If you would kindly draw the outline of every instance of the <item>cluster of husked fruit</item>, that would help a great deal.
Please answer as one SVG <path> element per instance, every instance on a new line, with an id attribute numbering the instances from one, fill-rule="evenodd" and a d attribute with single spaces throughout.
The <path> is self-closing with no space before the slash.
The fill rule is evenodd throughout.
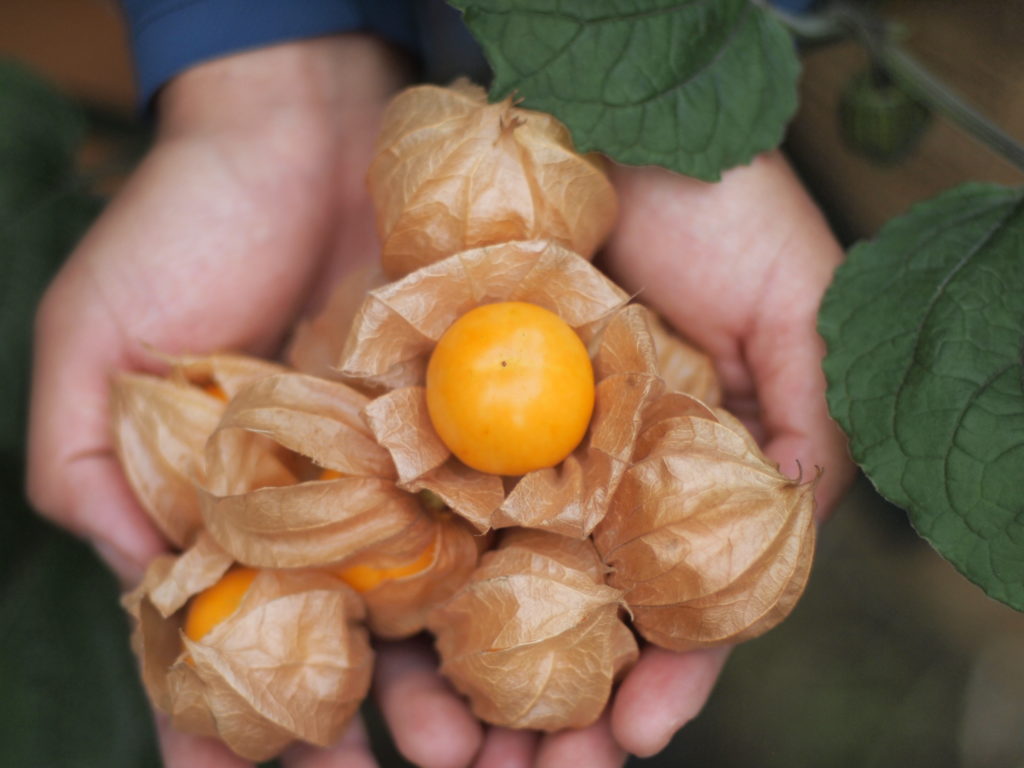
<path id="1" fill-rule="evenodd" d="M 442 671 L 482 719 L 501 726 L 549 730 L 587 726 L 601 715 L 616 680 L 637 657 L 637 636 L 676 651 L 736 642 L 768 630 L 788 614 L 806 583 L 814 546 L 812 487 L 780 475 L 738 420 L 722 409 L 711 363 L 588 262 L 613 226 L 618 201 L 599 159 L 575 154 L 567 130 L 550 116 L 486 101 L 482 90 L 459 82 L 450 88 L 418 87 L 398 95 L 388 111 L 369 179 L 382 241 L 381 271 L 350 276 L 318 319 L 298 329 L 286 365 L 231 354 L 169 359 L 170 376 L 120 375 L 113 390 L 114 431 L 125 472 L 140 501 L 179 553 L 158 558 L 124 604 L 137 620 L 134 641 L 151 699 L 181 730 L 217 736 L 246 759 L 266 760 L 295 739 L 325 745 L 336 739 L 367 693 L 374 659 L 369 637 L 404 638 L 428 630 L 435 638 Z"/>

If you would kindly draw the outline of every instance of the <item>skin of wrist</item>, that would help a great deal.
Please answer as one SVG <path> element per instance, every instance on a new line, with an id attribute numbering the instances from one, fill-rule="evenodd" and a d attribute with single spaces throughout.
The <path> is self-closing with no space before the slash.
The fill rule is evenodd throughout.
<path id="1" fill-rule="evenodd" d="M 341 34 L 283 43 L 232 54 L 197 64 L 172 80 L 159 95 L 157 108 L 161 133 L 171 135 L 194 132 L 245 131 L 260 128 L 260 122 L 281 115 L 302 115 L 330 124 L 336 115 L 356 105 L 377 103 L 388 98 L 404 81 L 402 60 L 387 44 L 372 36 L 361 34 Z"/>
<path id="2" fill-rule="evenodd" d="M 157 147 L 182 141 L 199 142 L 237 154 L 252 148 L 264 164 L 275 163 L 301 175 L 322 175 L 339 167 L 358 166 L 372 150 L 381 115 L 388 99 L 408 80 L 405 60 L 383 41 L 365 34 L 342 34 L 283 43 L 225 56 L 196 65 L 172 80 L 157 97 Z"/>

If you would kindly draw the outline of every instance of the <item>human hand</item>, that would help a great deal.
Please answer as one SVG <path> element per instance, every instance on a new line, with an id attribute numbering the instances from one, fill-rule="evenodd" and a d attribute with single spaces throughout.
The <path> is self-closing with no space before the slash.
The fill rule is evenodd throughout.
<path id="1" fill-rule="evenodd" d="M 605 253 L 605 266 L 616 282 L 661 313 L 680 333 L 711 355 L 722 385 L 725 406 L 745 422 L 771 459 L 789 476 L 808 478 L 819 466 L 823 471 L 815 490 L 818 521 L 825 518 L 853 477 L 853 465 L 846 452 L 845 438 L 828 416 L 821 360 L 825 349 L 816 331 L 817 308 L 842 252 L 818 210 L 779 153 L 759 157 L 752 165 L 727 172 L 719 184 L 708 184 L 654 168 L 612 168 L 622 207 L 621 218 Z M 676 730 L 700 711 L 728 654 L 725 648 L 678 654 L 648 646 L 623 682 L 611 706 L 607 727 L 613 740 L 631 754 L 646 756 L 662 750 Z"/>
<path id="2" fill-rule="evenodd" d="M 825 347 L 816 330 L 818 305 L 843 254 L 822 216 L 780 153 L 760 156 L 749 166 L 729 170 L 719 184 L 705 183 L 656 168 L 613 167 L 613 176 L 622 204 L 621 218 L 606 251 L 606 269 L 624 288 L 661 313 L 672 326 L 711 356 L 722 385 L 725 407 L 741 418 L 782 472 L 796 478 L 819 467 L 824 471 L 816 487 L 817 519 L 823 521 L 852 478 L 854 467 L 846 452 L 846 439 L 828 415 L 821 362 Z"/>
<path id="3" fill-rule="evenodd" d="M 726 406 L 744 420 L 782 471 L 794 477 L 824 469 L 816 488 L 818 520 L 824 519 L 853 476 L 853 466 L 846 454 L 845 439 L 828 417 L 820 362 L 824 349 L 816 331 L 817 306 L 843 254 L 816 207 L 779 153 L 760 157 L 750 166 L 729 171 L 720 184 L 707 184 L 654 168 L 612 168 L 622 207 L 621 218 L 604 255 L 604 265 L 619 284 L 659 311 L 672 325 L 712 356 L 723 387 Z M 475 768 L 544 768 L 576 764 L 601 767 L 622 765 L 628 753 L 648 757 L 664 748 L 674 733 L 701 710 L 729 653 L 727 647 L 676 653 L 648 645 L 620 686 L 602 719 L 586 729 L 549 734 L 493 728 L 487 730 L 474 763 Z M 394 722 L 414 715 L 422 696 L 451 707 L 464 724 L 469 715 L 438 679 L 427 651 L 410 652 L 416 666 L 416 686 L 381 701 Z M 416 761 L 416 748 L 402 750 Z M 431 765 L 464 765 L 423 761 Z"/>
<path id="4" fill-rule="evenodd" d="M 333 281 L 334 273 L 376 252 L 373 220 L 364 182 L 382 108 L 400 82 L 399 66 L 381 44 L 361 36 L 342 36 L 271 47 L 198 65 L 173 81 L 160 96 L 159 131 L 153 148 L 77 248 L 46 293 L 37 316 L 29 443 L 29 494 L 38 511 L 91 542 L 126 585 L 133 584 L 165 544 L 133 498 L 112 451 L 108 407 L 111 374 L 118 370 L 146 370 L 155 365 L 147 346 L 170 353 L 239 350 L 273 357 L 298 315 L 319 302 L 318 292 Z M 235 768 L 247 764 L 215 742 L 174 732 L 162 717 L 158 719 L 163 755 L 168 766 Z M 358 725 L 331 753 L 297 751 L 288 764 L 300 768 L 322 763 L 325 754 L 344 765 L 373 764 Z"/>

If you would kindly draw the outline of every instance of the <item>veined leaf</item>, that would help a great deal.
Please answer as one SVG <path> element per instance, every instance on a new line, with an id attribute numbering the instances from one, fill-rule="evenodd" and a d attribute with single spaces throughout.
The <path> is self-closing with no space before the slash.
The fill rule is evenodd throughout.
<path id="1" fill-rule="evenodd" d="M 625 164 L 655 164 L 705 180 L 717 180 L 723 170 L 750 161 L 757 153 L 776 147 L 796 106 L 796 83 L 799 67 L 789 34 L 765 11 L 748 0 L 547 0 L 452 0 L 464 12 L 467 25 L 481 43 L 495 73 L 491 96 L 496 100 L 515 92 L 526 107 L 551 113 L 568 125 L 580 152 L 600 151 Z"/>
<path id="2" fill-rule="evenodd" d="M 884 496 L 907 509 L 916 528 L 944 557 L 991 596 L 1024 611 L 1024 259 L 1024 190 L 973 184 L 950 191 L 887 224 L 877 240 L 855 247 L 837 274 L 822 306 L 818 327 L 830 348 L 825 362 L 830 410 L 850 436 L 853 456 Z"/>

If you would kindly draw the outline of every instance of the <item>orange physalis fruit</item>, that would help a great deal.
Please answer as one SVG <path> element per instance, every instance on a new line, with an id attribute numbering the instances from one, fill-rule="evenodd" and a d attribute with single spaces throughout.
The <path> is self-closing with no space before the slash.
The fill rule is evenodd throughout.
<path id="1" fill-rule="evenodd" d="M 554 312 L 526 302 L 503 302 L 478 306 L 455 321 L 440 338 L 431 356 L 426 375 L 426 394 L 429 417 L 442 442 L 465 464 L 480 471 L 500 475 L 518 475 L 558 464 L 576 448 L 588 428 L 595 401 L 594 373 L 586 347 L 573 329 Z"/>
<path id="2" fill-rule="evenodd" d="M 430 566 L 435 559 L 438 543 L 436 537 L 431 544 L 418 556 L 413 560 L 397 566 L 380 568 L 364 564 L 360 564 L 338 569 L 336 575 L 359 593 L 364 593 L 387 581 L 400 579 L 418 574 Z"/>
<path id="3" fill-rule="evenodd" d="M 221 386 L 214 382 L 210 382 L 204 384 L 200 387 L 205 393 L 221 401 L 226 402 L 229 400 L 227 394 Z"/>
<path id="4" fill-rule="evenodd" d="M 229 571 L 215 584 L 192 598 L 189 605 L 183 628 L 186 636 L 194 642 L 198 642 L 216 626 L 237 610 L 244 596 L 258 573 L 257 569 L 242 567 L 238 567 Z"/>

